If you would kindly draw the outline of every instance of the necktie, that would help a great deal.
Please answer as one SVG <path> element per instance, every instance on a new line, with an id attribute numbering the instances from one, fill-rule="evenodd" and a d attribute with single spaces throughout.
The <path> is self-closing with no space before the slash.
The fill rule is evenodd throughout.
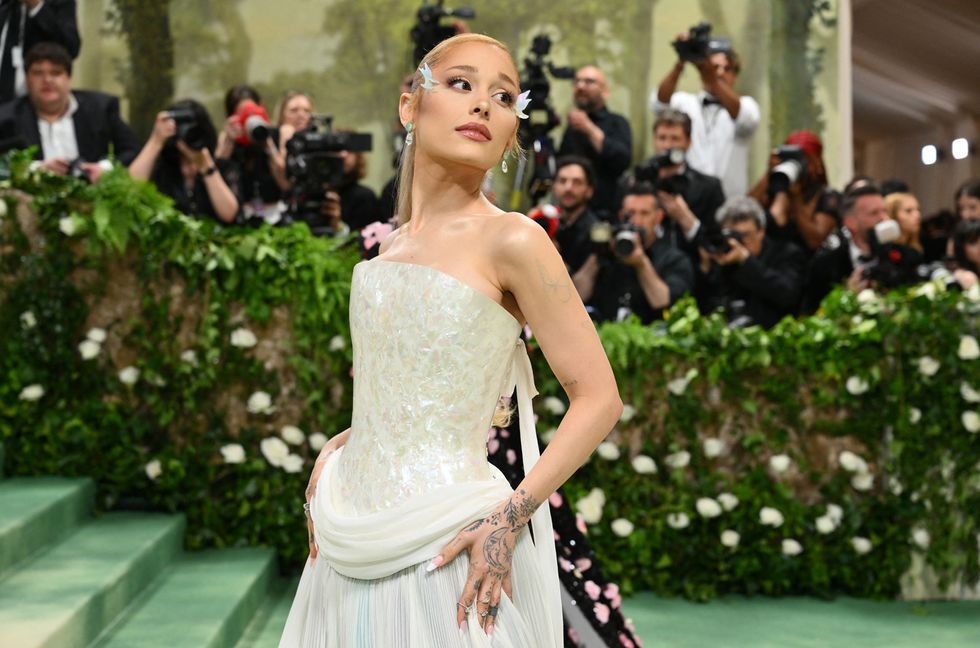
<path id="1" fill-rule="evenodd" d="M 703 96 L 702 104 L 706 107 L 712 105 L 721 105 L 721 102 L 717 99 L 709 95 Z"/>

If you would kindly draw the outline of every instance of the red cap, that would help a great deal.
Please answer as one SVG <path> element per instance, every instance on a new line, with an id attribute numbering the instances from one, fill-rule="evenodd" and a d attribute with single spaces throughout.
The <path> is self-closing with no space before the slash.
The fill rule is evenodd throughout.
<path id="1" fill-rule="evenodd" d="M 816 158 L 821 157 L 823 148 L 820 137 L 811 131 L 807 130 L 798 130 L 791 133 L 787 138 L 785 143 L 799 146 L 808 156 Z"/>

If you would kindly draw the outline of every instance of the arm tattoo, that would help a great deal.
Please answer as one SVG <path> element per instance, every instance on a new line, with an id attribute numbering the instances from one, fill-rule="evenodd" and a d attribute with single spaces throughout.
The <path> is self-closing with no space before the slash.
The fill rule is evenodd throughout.
<path id="1" fill-rule="evenodd" d="M 538 503 L 523 489 L 519 489 L 506 504 L 504 512 L 511 530 L 516 531 L 526 525 L 528 521 L 538 507 Z"/>
<path id="2" fill-rule="evenodd" d="M 577 379 L 573 379 L 563 383 L 564 388 L 565 387 L 570 387 L 575 385 L 579 383 Z"/>
<path id="3" fill-rule="evenodd" d="M 560 302 L 565 303 L 571 299 L 571 287 L 568 282 L 562 281 L 560 277 L 556 278 L 552 278 L 543 264 L 538 259 L 537 263 L 539 274 L 547 291 L 555 296 Z"/>

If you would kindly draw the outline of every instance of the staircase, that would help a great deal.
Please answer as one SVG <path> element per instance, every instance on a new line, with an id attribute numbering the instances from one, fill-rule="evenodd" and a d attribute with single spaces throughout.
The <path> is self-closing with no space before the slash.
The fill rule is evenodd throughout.
<path id="1" fill-rule="evenodd" d="M 181 549 L 185 523 L 182 516 L 132 512 L 110 513 L 94 519 L 91 514 L 95 489 L 89 479 L 49 477 L 3 478 L 0 473 L 0 648 L 275 648 L 297 583 L 279 579 L 273 550 L 253 548 L 185 552 Z M 3 465 L 3 447 L 0 443 L 0 470 Z"/>

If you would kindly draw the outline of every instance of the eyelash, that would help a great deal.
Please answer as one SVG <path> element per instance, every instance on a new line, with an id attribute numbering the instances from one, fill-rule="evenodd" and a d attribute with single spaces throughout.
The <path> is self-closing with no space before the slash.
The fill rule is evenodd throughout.
<path id="1" fill-rule="evenodd" d="M 512 105 L 514 100 L 512 94 L 506 91 L 497 92 L 497 95 L 503 95 L 502 102 L 508 106 Z M 447 81 L 447 86 L 451 87 L 460 82 L 470 85 L 466 79 L 461 77 L 453 77 Z"/>

